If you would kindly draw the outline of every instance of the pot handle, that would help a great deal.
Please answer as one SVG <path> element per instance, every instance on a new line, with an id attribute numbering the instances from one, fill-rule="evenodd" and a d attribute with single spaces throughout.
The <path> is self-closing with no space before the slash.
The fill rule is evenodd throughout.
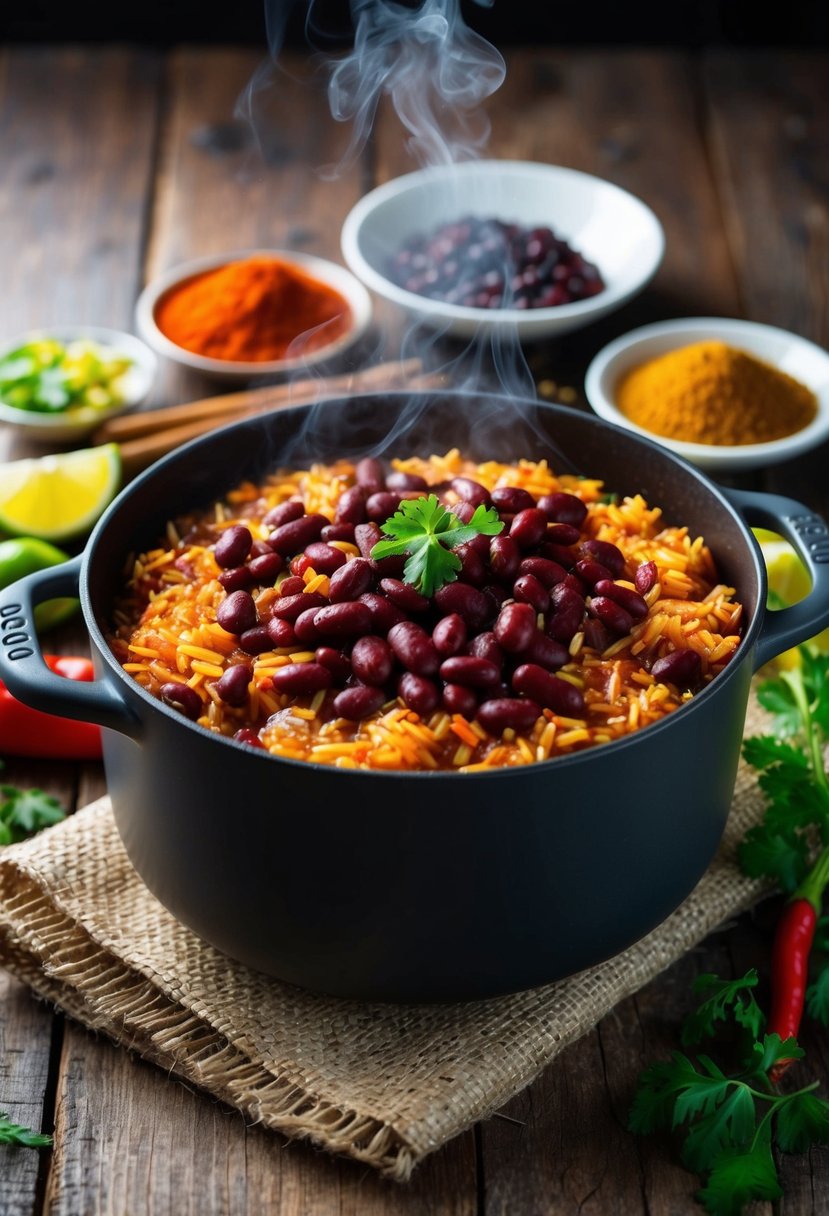
<path id="1" fill-rule="evenodd" d="M 116 689 L 102 680 L 74 681 L 53 673 L 44 662 L 34 627 L 34 609 L 41 602 L 55 598 L 78 596 L 82 555 L 65 563 L 34 572 L 0 591 L 0 677 L 14 697 L 27 705 L 44 712 L 112 728 L 124 734 L 136 736 L 141 725 Z"/>
<path id="2" fill-rule="evenodd" d="M 829 626 L 829 528 L 821 517 L 796 500 L 776 495 L 720 487 L 724 494 L 751 526 L 758 525 L 778 533 L 790 542 L 805 565 L 813 583 L 809 596 L 793 606 L 766 613 L 755 651 L 755 670 L 784 651 L 809 639 Z"/>

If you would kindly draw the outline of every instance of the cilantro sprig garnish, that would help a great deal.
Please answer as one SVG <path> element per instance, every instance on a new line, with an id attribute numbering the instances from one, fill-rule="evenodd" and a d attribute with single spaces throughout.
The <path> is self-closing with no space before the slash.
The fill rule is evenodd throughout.
<path id="1" fill-rule="evenodd" d="M 52 1146 L 52 1136 L 34 1132 L 29 1128 L 12 1122 L 7 1113 L 0 1111 L 0 1145 L 13 1145 L 32 1148 Z"/>
<path id="2" fill-rule="evenodd" d="M 778 1062 L 804 1056 L 795 1040 L 761 1032 L 766 1021 L 751 992 L 759 981 L 755 970 L 736 981 L 724 981 L 713 975 L 699 976 L 693 989 L 702 1001 L 683 1026 L 684 1045 L 713 1037 L 717 1030 L 731 1022 L 738 1029 L 741 1040 L 735 1066 L 726 1072 L 707 1054 L 674 1052 L 670 1061 L 654 1063 L 641 1074 L 629 1117 L 630 1130 L 645 1135 L 662 1128 L 671 1129 L 682 1137 L 681 1157 L 686 1167 L 705 1178 L 697 1199 L 712 1216 L 739 1216 L 747 1202 L 775 1199 L 782 1195 L 772 1151 L 774 1147 L 785 1153 L 802 1153 L 815 1144 L 829 1145 L 829 1104 L 814 1094 L 818 1081 L 791 1093 L 779 1094 L 770 1076 Z"/>
<path id="3" fill-rule="evenodd" d="M 389 539 L 378 542 L 371 550 L 371 557 L 378 560 L 390 556 L 408 555 L 403 574 L 404 580 L 425 596 L 430 596 L 443 585 L 456 579 L 463 562 L 452 549 L 481 534 L 492 536 L 499 535 L 505 526 L 494 509 L 479 504 L 467 525 L 440 503 L 435 494 L 426 497 L 404 500 L 395 514 L 381 526 L 381 530 Z"/>
<path id="4" fill-rule="evenodd" d="M 0 845 L 16 843 L 44 828 L 60 821 L 65 817 L 64 811 L 56 798 L 39 789 L 22 789 L 9 785 L 0 785 Z M 0 760 L 0 770 L 4 766 Z"/>

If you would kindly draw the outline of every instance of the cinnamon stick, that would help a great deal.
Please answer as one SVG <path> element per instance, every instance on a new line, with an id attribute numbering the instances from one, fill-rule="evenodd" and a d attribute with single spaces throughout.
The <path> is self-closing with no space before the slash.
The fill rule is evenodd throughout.
<path id="1" fill-rule="evenodd" d="M 219 425 L 221 420 L 291 404 L 307 404 L 318 396 L 405 385 L 411 377 L 418 375 L 423 367 L 419 358 L 382 363 L 366 369 L 326 378 L 311 378 L 286 384 L 272 385 L 210 397 L 183 404 L 119 416 L 103 424 L 91 437 L 94 444 L 126 441 L 145 435 L 154 435 L 168 428 L 180 427 L 204 419 Z"/>

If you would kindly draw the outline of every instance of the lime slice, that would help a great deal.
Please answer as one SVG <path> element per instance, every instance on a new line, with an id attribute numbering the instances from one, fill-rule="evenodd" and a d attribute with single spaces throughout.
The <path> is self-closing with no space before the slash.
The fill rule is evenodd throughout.
<path id="1" fill-rule="evenodd" d="M 762 529 L 753 529 L 759 544 L 766 564 L 770 590 L 787 606 L 806 598 L 811 588 L 811 580 L 806 568 L 792 546 L 781 535 Z M 823 653 L 829 653 L 829 629 L 822 632 L 807 643 L 812 648 Z M 793 649 L 779 656 L 775 661 L 778 666 L 787 667 L 798 662 L 797 650 Z"/>
<path id="2" fill-rule="evenodd" d="M 120 484 L 121 466 L 118 445 L 110 445 L 0 464 L 0 530 L 8 534 L 29 536 L 52 541 L 67 539 L 89 531 L 114 496 Z"/>

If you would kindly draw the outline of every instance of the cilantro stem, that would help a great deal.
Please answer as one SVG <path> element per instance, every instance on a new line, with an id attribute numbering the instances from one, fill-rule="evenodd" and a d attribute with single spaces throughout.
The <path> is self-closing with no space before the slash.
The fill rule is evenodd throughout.
<path id="1" fill-rule="evenodd" d="M 781 679 L 789 687 L 799 712 L 813 775 L 829 810 L 829 781 L 824 764 L 821 731 L 815 722 L 807 695 L 801 669 L 799 667 L 781 673 Z"/>

